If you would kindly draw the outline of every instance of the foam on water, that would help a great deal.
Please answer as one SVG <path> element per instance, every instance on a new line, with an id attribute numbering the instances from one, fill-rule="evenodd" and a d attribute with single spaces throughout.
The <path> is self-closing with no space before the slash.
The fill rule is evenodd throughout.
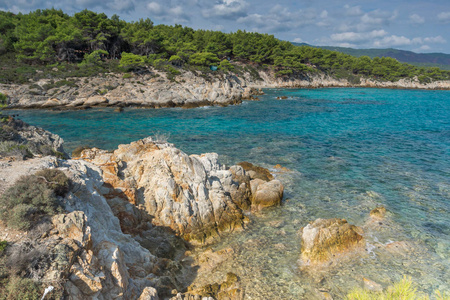
<path id="1" fill-rule="evenodd" d="M 437 288 L 450 291 L 450 238 L 450 182 L 450 91 L 383 90 L 379 89 L 332 89 L 298 90 L 268 89 L 260 101 L 225 108 L 213 107 L 185 110 L 163 109 L 157 110 L 127 109 L 122 113 L 116 113 L 111 109 L 80 111 L 18 111 L 23 120 L 58 134 L 66 140 L 66 149 L 72 150 L 79 145 L 88 145 L 111 149 L 157 132 L 170 134 L 170 140 L 187 153 L 218 152 L 223 163 L 230 164 L 245 160 L 276 170 L 273 166 L 280 164 L 292 171 L 277 173 L 277 177 L 286 185 L 286 195 L 282 207 L 267 210 L 257 216 L 250 215 L 252 221 L 244 232 L 225 236 L 213 249 L 233 249 L 233 257 L 217 267 L 214 274 L 198 274 L 197 283 L 223 279 L 227 272 L 234 272 L 242 279 L 247 299 L 274 299 L 282 295 L 284 299 L 320 299 L 320 291 L 326 291 L 336 298 L 343 297 L 351 287 L 362 286 L 362 276 L 386 286 L 408 274 L 418 284 L 419 290 L 431 293 Z M 364 227 L 368 245 L 365 256 L 358 260 L 343 262 L 338 268 L 313 274 L 299 268 L 300 241 L 298 230 L 312 220 L 332 217 L 345 218 L 351 223 Z M 388 209 L 388 221 L 368 224 L 370 210 L 382 204 Z M 288 96 L 286 100 L 275 100 L 279 96 Z"/>

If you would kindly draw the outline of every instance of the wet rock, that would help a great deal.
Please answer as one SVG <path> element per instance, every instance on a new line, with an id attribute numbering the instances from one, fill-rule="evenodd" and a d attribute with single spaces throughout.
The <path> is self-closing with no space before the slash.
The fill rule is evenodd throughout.
<path id="1" fill-rule="evenodd" d="M 301 252 L 301 257 L 304 262 L 309 263 L 315 263 L 327 261 L 338 255 L 363 246 L 364 244 L 364 239 L 362 235 L 362 229 L 353 225 L 348 224 L 347 220 L 341 219 L 318 219 L 309 224 L 301 230 L 302 241 Z"/>
<path id="2" fill-rule="evenodd" d="M 265 168 L 253 165 L 252 163 L 246 162 L 241 162 L 237 164 L 243 167 L 243 168 L 247 173 L 250 177 L 252 179 L 260 179 L 264 181 L 269 181 L 273 179 L 273 175 L 270 172 L 270 171 Z"/>
<path id="3" fill-rule="evenodd" d="M 281 173 L 285 173 L 292 172 L 291 170 L 279 164 L 275 165 L 274 168 L 275 168 L 277 172 Z"/>
<path id="4" fill-rule="evenodd" d="M 184 295 L 183 299 L 191 299 L 196 296 L 201 296 L 203 299 L 211 297 L 214 299 L 220 299 L 239 300 L 243 299 L 244 293 L 240 286 L 240 281 L 237 275 L 233 273 L 227 273 L 226 280 L 220 283 L 215 283 L 206 285 L 200 288 L 196 288 L 188 291 L 189 292 Z"/>
<path id="5" fill-rule="evenodd" d="M 382 292 L 383 290 L 382 286 L 379 284 L 371 280 L 364 277 L 363 280 L 365 290 L 366 289 L 372 291 L 378 292 Z"/>
<path id="6" fill-rule="evenodd" d="M 319 296 L 320 294 L 321 299 L 326 300 L 333 300 L 333 298 L 328 292 L 324 291 L 319 291 Z"/>
<path id="7" fill-rule="evenodd" d="M 386 208 L 382 206 L 379 206 L 371 211 L 370 214 L 371 217 L 377 219 L 383 219 L 386 215 Z"/>
<path id="8" fill-rule="evenodd" d="M 396 242 L 392 242 L 385 245 L 385 249 L 390 253 L 396 255 L 405 256 L 409 254 L 407 253 L 413 251 L 414 247 L 412 243 L 407 241 L 394 241 Z"/>
<path id="9" fill-rule="evenodd" d="M 251 203 L 252 201 L 252 210 L 259 210 L 266 207 L 279 206 L 283 197 L 284 187 L 279 180 L 272 180 L 268 182 L 262 182 L 259 178 L 251 181 L 252 198 Z"/>

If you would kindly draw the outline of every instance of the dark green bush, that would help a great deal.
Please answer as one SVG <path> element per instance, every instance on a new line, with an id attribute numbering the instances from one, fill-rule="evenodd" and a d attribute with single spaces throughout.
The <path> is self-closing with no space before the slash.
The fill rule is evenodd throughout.
<path id="1" fill-rule="evenodd" d="M 0 253 L 2 253 L 6 247 L 7 245 L 7 241 L 0 240 Z"/>
<path id="2" fill-rule="evenodd" d="M 49 188 L 53 190 L 56 196 L 66 196 L 64 195 L 68 192 L 69 186 L 69 180 L 67 176 L 61 171 L 57 169 L 45 169 L 36 173 L 35 176 L 44 178 L 48 187 Z"/>
<path id="3" fill-rule="evenodd" d="M 92 148 L 88 146 L 80 146 L 78 147 L 74 150 L 73 150 L 72 154 L 72 158 L 77 158 L 81 156 L 81 152 L 84 150 Z"/>
<path id="4" fill-rule="evenodd" d="M 8 140 L 0 142 L 0 156 L 12 156 L 17 157 L 20 159 L 30 158 L 34 156 L 33 155 L 27 146 L 25 145 L 20 144 L 14 141 L 9 141 Z M 1 138 L 4 134 L 4 130 L 3 132 L 0 128 L 0 136 Z"/>
<path id="5" fill-rule="evenodd" d="M 62 196 L 68 191 L 69 181 L 65 174 L 58 170 L 47 169 L 39 172 L 35 175 L 23 176 L 0 197 L 0 217 L 5 224 L 9 227 L 21 230 L 28 230 L 44 216 L 48 215 L 52 215 L 62 210 L 56 196 Z"/>
<path id="6" fill-rule="evenodd" d="M 0 107 L 6 106 L 7 104 L 7 96 L 5 94 L 1 93 L 0 94 Z"/>

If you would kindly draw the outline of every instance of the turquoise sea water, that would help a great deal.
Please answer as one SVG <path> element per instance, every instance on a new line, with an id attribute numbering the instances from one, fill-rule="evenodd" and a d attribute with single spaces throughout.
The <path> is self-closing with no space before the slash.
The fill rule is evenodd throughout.
<path id="1" fill-rule="evenodd" d="M 230 164 L 245 160 L 261 165 L 275 171 L 273 165 L 280 164 L 292 171 L 276 174 L 286 187 L 285 200 L 282 207 L 270 209 L 257 216 L 249 216 L 253 221 L 244 232 L 225 237 L 212 248 L 216 250 L 232 248 L 232 257 L 216 268 L 214 274 L 198 274 L 198 282 L 222 278 L 231 270 L 240 276 L 248 299 L 274 299 L 281 295 L 286 299 L 320 299 L 323 290 L 339 300 L 352 287 L 361 286 L 363 276 L 386 286 L 406 275 L 412 277 L 420 290 L 430 294 L 436 289 L 450 290 L 450 91 L 389 90 L 385 89 L 342 89 L 267 89 L 260 101 L 246 102 L 239 106 L 186 109 L 127 109 L 122 114 L 109 109 L 78 111 L 48 111 L 40 110 L 16 111 L 24 121 L 58 134 L 66 141 L 65 148 L 70 151 L 81 144 L 108 149 L 157 133 L 170 136 L 168 140 L 187 153 L 218 152 L 223 163 Z M 337 268 L 325 271 L 306 272 L 299 267 L 300 240 L 297 230 L 318 217 L 323 218 L 340 217 L 365 228 L 367 243 L 366 256 L 343 264 Z M 367 223 L 369 211 L 378 205 L 384 205 L 388 211 L 388 220 L 381 225 L 373 226 Z M 404 241 L 409 244 L 398 254 L 386 250 L 386 245 Z M 287 100 L 276 100 L 276 96 L 288 96 Z"/>

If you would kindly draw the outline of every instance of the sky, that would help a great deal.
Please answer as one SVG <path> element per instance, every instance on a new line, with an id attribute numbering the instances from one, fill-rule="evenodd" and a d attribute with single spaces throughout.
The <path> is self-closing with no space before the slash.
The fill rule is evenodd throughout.
<path id="1" fill-rule="evenodd" d="M 125 21 L 136 21 L 142 18 L 150 18 L 154 23 L 171 25 L 178 24 L 196 29 L 217 30 L 229 33 L 239 29 L 248 31 L 272 34 L 278 39 L 324 46 L 337 46 L 357 48 L 393 48 L 423 53 L 437 52 L 450 53 L 450 0 L 369 0 L 299 0 L 295 1 L 277 0 L 112 0 L 105 1 L 99 0 L 0 0 L 0 10 L 27 13 L 36 9 L 53 8 L 60 9 L 71 15 L 84 9 L 107 13 L 108 17 L 117 14 Z"/>

